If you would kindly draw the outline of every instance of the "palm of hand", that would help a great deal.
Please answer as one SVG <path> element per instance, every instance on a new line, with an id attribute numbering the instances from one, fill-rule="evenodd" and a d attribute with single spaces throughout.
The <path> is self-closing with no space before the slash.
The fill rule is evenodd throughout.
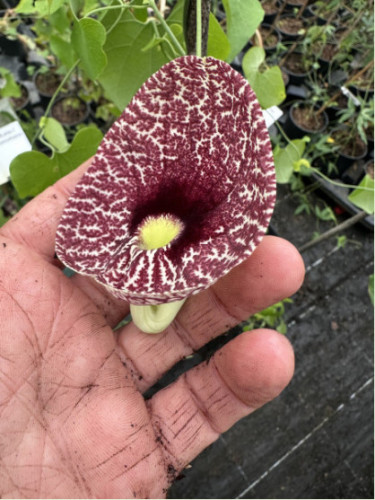
<path id="1" fill-rule="evenodd" d="M 137 494 L 143 496 L 139 490 L 133 492 L 123 477 L 125 472 L 155 448 L 155 438 L 143 400 L 116 353 L 115 340 L 110 328 L 94 303 L 55 267 L 15 244 L 4 239 L 2 249 L 7 256 L 7 271 L 2 269 L 1 309 L 8 312 L 2 335 L 2 412 L 1 419 L 3 468 L 0 482 L 3 493 L 26 498 L 35 496 L 78 497 L 101 496 L 105 498 L 121 494 L 127 497 Z M 163 456 L 155 450 L 145 464 L 162 473 Z M 143 478 L 144 487 L 150 489 L 149 474 Z M 130 463 L 126 453 L 130 447 L 133 451 Z M 141 442 L 145 449 L 139 450 Z"/>
<path id="2" fill-rule="evenodd" d="M 147 336 L 130 324 L 114 334 L 111 329 L 127 311 L 127 305 L 110 297 L 90 280 L 79 276 L 69 279 L 53 263 L 53 234 L 68 191 L 73 186 L 81 171 L 69 176 L 28 205 L 19 216 L 6 225 L 0 235 L 0 307 L 2 318 L 0 361 L 0 450 L 0 492 L 3 497 L 100 497 L 105 498 L 162 497 L 177 472 L 238 419 L 277 395 L 290 379 L 293 367 L 293 356 L 286 340 L 271 332 L 254 333 L 240 336 L 222 349 L 206 364 L 195 369 L 145 403 L 141 392 L 154 383 L 174 363 L 252 312 L 293 292 L 300 285 L 303 268 L 294 250 L 283 241 L 284 251 L 294 258 L 294 275 L 269 292 L 261 291 L 256 299 L 254 293 L 232 285 L 236 277 L 225 277 L 223 284 L 188 301 L 176 323 L 160 336 Z M 245 270 L 262 281 L 265 290 L 270 282 L 259 274 L 259 260 L 275 260 L 276 244 L 272 238 L 273 244 L 253 258 L 253 267 L 242 267 L 237 276 L 242 276 Z"/>

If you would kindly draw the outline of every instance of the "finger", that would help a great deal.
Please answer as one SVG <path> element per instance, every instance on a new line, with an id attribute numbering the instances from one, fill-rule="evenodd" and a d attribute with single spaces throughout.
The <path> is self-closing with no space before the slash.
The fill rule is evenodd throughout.
<path id="1" fill-rule="evenodd" d="M 1 234 L 33 250 L 44 257 L 47 260 L 52 262 L 55 251 L 55 240 L 56 228 L 67 200 L 79 180 L 87 169 L 92 160 L 88 160 L 79 167 L 69 174 L 61 179 L 32 200 L 26 205 L 9 221 L 1 228 Z"/>
<path id="2" fill-rule="evenodd" d="M 204 449 L 214 441 L 237 421 L 276 397 L 290 381 L 294 370 L 294 354 L 289 341 L 282 335 L 270 330 L 258 330 L 251 332 L 245 332 L 227 344 L 211 358 L 208 364 L 204 363 L 186 373 L 170 386 L 159 392 L 149 401 L 149 408 L 156 435 L 164 446 L 168 462 L 173 470 L 180 471 Z"/>
<path id="3" fill-rule="evenodd" d="M 152 385 L 169 369 L 178 361 L 204 345 L 210 340 L 216 337 L 255 313 L 292 294 L 301 286 L 304 275 L 304 266 L 301 256 L 292 244 L 280 238 L 270 236 L 265 238 L 249 259 L 234 269 L 211 288 L 189 299 L 172 325 L 163 333 L 156 335 L 143 334 L 131 323 L 120 330 L 118 339 L 120 356 L 134 374 L 135 382 L 140 390 L 145 390 Z"/>

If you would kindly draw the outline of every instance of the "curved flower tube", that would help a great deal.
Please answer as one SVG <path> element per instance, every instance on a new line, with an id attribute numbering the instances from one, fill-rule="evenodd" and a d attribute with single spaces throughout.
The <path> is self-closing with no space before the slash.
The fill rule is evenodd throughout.
<path id="1" fill-rule="evenodd" d="M 226 63 L 210 57 L 184 56 L 170 62 L 149 78 L 105 136 L 91 165 L 76 187 L 65 208 L 56 234 L 56 252 L 61 261 L 76 272 L 91 276 L 110 290 L 115 295 L 134 305 L 155 305 L 178 301 L 207 288 L 250 255 L 263 237 L 272 214 L 276 195 L 276 186 L 271 146 L 262 113 L 254 93 L 244 78 Z"/>

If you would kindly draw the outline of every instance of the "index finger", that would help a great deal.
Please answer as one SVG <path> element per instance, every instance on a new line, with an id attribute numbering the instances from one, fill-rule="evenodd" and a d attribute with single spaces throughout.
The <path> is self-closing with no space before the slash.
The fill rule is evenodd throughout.
<path id="1" fill-rule="evenodd" d="M 61 179 L 52 186 L 48 188 L 22 208 L 17 214 L 0 229 L 1 234 L 21 244 L 30 248 L 39 254 L 48 261 L 52 261 L 55 253 L 55 237 L 57 226 L 63 211 L 65 205 L 75 186 L 87 169 L 91 163 L 92 159 L 89 159 L 71 173 Z"/>

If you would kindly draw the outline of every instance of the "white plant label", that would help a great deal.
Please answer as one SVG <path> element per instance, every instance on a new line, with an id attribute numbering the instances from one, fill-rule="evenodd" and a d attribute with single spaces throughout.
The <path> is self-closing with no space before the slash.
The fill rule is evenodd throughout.
<path id="1" fill-rule="evenodd" d="M 12 160 L 22 152 L 30 151 L 32 147 L 27 137 L 21 127 L 18 121 L 14 121 L 0 128 L 0 185 L 6 183 L 9 179 L 9 167 Z"/>
<path id="2" fill-rule="evenodd" d="M 264 110 L 263 111 L 263 116 L 264 116 L 267 128 L 270 128 L 272 124 L 278 120 L 283 114 L 283 111 L 277 106 L 273 106 Z"/>

